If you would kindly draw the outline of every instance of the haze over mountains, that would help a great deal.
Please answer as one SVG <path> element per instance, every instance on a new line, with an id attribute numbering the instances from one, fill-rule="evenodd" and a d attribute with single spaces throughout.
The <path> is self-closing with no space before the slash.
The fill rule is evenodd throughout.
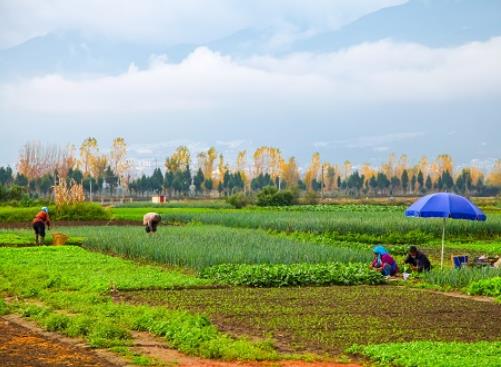
<path id="1" fill-rule="evenodd" d="M 86 36 L 77 31 L 64 30 L 31 39 L 24 43 L 7 49 L 0 50 L 0 79 L 22 77 L 53 73 L 68 75 L 78 73 L 122 73 L 133 63 L 140 68 L 146 67 L 152 55 L 166 55 L 168 62 L 179 62 L 200 46 L 205 46 L 213 51 L 236 58 L 246 58 L 256 55 L 282 56 L 286 54 L 302 52 L 315 53 L 328 53 L 359 44 L 387 39 L 399 42 L 416 43 L 431 47 L 451 47 L 474 41 L 484 41 L 501 34 L 501 2 L 497 0 L 412 0 L 403 4 L 378 10 L 342 27 L 338 30 L 309 35 L 306 27 L 299 39 L 285 37 L 280 38 L 279 30 L 271 27 L 263 29 L 253 28 L 243 29 L 226 37 L 201 44 L 154 45 L 141 43 L 123 42 L 96 36 Z"/>
<path id="2" fill-rule="evenodd" d="M 231 159 L 238 150 L 251 150 L 260 145 L 278 146 L 286 156 L 293 155 L 305 166 L 315 150 L 326 160 L 339 163 L 349 158 L 354 164 L 368 162 L 377 166 L 391 153 L 406 154 L 415 161 L 425 154 L 431 157 L 444 153 L 451 153 L 458 164 L 476 161 L 485 166 L 501 156 L 499 128 L 501 91 L 501 0 L 401 0 L 295 1 L 299 8 L 291 15 L 285 1 L 243 2 L 228 0 L 208 0 L 204 3 L 148 0 L 132 9 L 116 11 L 121 1 L 54 1 L 28 4 L 27 18 L 17 23 L 30 36 L 38 14 L 56 15 L 48 33 L 0 50 L 0 118 L 6 142 L 0 146 L 0 165 L 15 163 L 19 146 L 30 140 L 43 140 L 54 144 L 79 143 L 89 135 L 95 136 L 104 147 L 119 133 L 129 142 L 131 156 L 139 160 L 161 161 L 179 144 L 188 145 L 194 153 L 213 145 Z M 234 18 L 252 12 L 259 2 L 261 8 L 253 14 L 252 22 L 233 22 Z M 341 17 L 335 8 L 341 3 L 354 9 Z M 204 37 L 200 33 L 216 23 L 224 26 Z M 171 37 L 196 28 L 197 37 Z M 26 9 L 21 6 L 9 16 L 16 21 Z M 172 17 L 162 30 L 164 16 L 155 17 L 160 11 Z M 325 26 L 330 18 L 343 18 L 333 26 Z M 318 20 L 319 9 L 326 12 L 324 19 Z M 79 9 L 88 17 L 79 19 Z M 156 37 L 144 36 L 153 30 Z M 310 16 L 300 17 L 302 9 Z M 191 39 L 183 43 L 172 39 Z"/>

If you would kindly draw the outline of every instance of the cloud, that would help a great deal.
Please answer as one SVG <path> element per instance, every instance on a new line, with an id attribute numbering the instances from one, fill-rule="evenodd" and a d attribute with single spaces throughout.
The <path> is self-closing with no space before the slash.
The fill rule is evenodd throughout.
<path id="1" fill-rule="evenodd" d="M 397 133 L 375 136 L 365 136 L 357 137 L 353 139 L 343 140 L 337 141 L 336 143 L 343 145 L 348 148 L 352 148 L 356 149 L 361 148 L 372 148 L 376 151 L 384 151 L 389 149 L 385 146 L 381 146 L 381 144 L 385 144 L 392 143 L 413 139 L 424 135 L 424 132 L 404 132 L 402 133 Z"/>
<path id="2" fill-rule="evenodd" d="M 395 133 L 382 135 L 364 136 L 360 136 L 348 139 L 315 142 L 314 146 L 318 148 L 324 148 L 330 146 L 338 146 L 351 149 L 361 149 L 370 148 L 376 152 L 384 152 L 390 150 L 390 147 L 383 144 L 388 144 L 395 143 L 420 137 L 426 134 L 423 132 L 401 132 L 399 133 Z"/>
<path id="3" fill-rule="evenodd" d="M 329 146 L 329 142 L 325 141 L 317 141 L 319 142 L 314 142 L 313 145 L 314 147 L 319 148 L 323 148 Z"/>
<path id="4" fill-rule="evenodd" d="M 236 140 L 221 141 L 217 141 L 216 144 L 224 147 L 224 148 L 233 150 L 243 146 L 243 145 L 247 143 L 247 141 L 243 139 L 234 139 Z"/>
<path id="5" fill-rule="evenodd" d="M 394 5 L 405 2 L 404 0 L 318 0 L 313 3 L 307 0 L 273 0 L 238 1 L 234 0 L 185 0 L 181 1 L 167 0 L 148 0 L 123 2 L 119 0 L 100 1 L 96 0 L 42 0 L 38 1 L 24 0 L 5 0 L 0 3 L 0 12 L 2 19 L 0 26 L 0 47 L 12 46 L 33 37 L 60 30 L 76 30 L 96 36 L 138 42 L 170 44 L 187 42 L 204 43 L 248 27 L 273 27 L 279 30 L 276 41 L 283 42 L 280 29 L 284 30 L 284 37 L 290 36 L 291 25 L 295 27 L 304 27 L 316 30 L 334 29 L 363 15 L 386 6 Z"/>
<path id="6" fill-rule="evenodd" d="M 307 54 L 292 55 L 280 58 L 255 58 L 238 61 L 205 48 L 199 48 L 178 64 L 170 64 L 161 56 L 152 57 L 149 68 L 141 70 L 134 66 L 121 75 L 70 79 L 56 74 L 0 85 L 0 113 L 23 111 L 62 116 L 77 114 L 86 116 L 101 115 L 122 116 L 126 114 L 155 114 L 173 112 L 183 113 L 197 111 L 202 113 L 229 112 L 239 115 L 258 110 L 266 114 L 294 114 L 298 111 L 328 114 L 347 105 L 361 109 L 366 104 L 464 101 L 481 100 L 498 100 L 501 96 L 501 63 L 497 62 L 501 57 L 501 37 L 481 43 L 473 43 L 454 48 L 434 49 L 414 44 L 403 44 L 386 41 L 360 45 L 340 52 L 319 55 Z M 357 144 L 385 145 L 385 142 L 375 143 L 371 140 L 366 144 L 363 140 Z"/>

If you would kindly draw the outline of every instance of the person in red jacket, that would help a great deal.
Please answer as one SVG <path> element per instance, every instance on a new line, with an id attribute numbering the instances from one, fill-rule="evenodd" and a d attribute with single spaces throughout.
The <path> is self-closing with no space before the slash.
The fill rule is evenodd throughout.
<path id="1" fill-rule="evenodd" d="M 43 244 L 45 236 L 45 227 L 47 224 L 47 228 L 50 229 L 50 220 L 47 207 L 43 207 L 40 212 L 36 215 L 32 223 L 33 223 L 33 228 L 35 232 L 36 240 L 36 245 Z"/>

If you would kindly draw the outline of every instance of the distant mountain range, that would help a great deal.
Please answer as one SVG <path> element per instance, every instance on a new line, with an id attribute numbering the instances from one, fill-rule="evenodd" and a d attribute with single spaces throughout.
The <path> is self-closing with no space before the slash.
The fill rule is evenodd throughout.
<path id="1" fill-rule="evenodd" d="M 0 80 L 54 73 L 60 73 L 64 75 L 79 74 L 112 74 L 124 72 L 130 64 L 134 63 L 141 68 L 146 66 L 151 55 L 165 54 L 171 62 L 178 62 L 199 46 L 206 46 L 215 51 L 238 58 L 259 54 L 280 56 L 288 53 L 301 52 L 330 52 L 362 43 L 388 39 L 397 41 L 418 43 L 431 47 L 446 47 L 458 45 L 473 41 L 483 41 L 496 36 L 501 36 L 501 0 L 412 0 L 401 5 L 385 8 L 367 15 L 337 30 L 318 34 L 305 39 L 276 47 L 272 47 L 270 42 L 276 34 L 275 29 L 244 29 L 229 36 L 206 44 L 157 45 L 153 46 L 86 37 L 77 32 L 70 31 L 50 34 L 32 39 L 22 44 L 8 49 L 0 50 Z"/>

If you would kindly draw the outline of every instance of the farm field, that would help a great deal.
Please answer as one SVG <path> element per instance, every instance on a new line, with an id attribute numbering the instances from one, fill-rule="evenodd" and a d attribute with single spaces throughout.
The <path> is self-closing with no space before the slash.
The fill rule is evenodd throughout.
<path id="1" fill-rule="evenodd" d="M 410 219 L 402 216 L 403 207 L 359 205 L 250 209 L 234 210 L 212 204 L 212 208 L 109 208 L 110 220 L 99 226 L 88 216 L 76 226 L 58 226 L 57 219 L 50 233 L 61 232 L 69 236 L 68 246 L 33 247 L 33 232 L 25 227 L 0 229 L 0 293 L 7 302 L 0 302 L 0 313 L 18 314 L 36 322 L 43 328 L 71 337 L 83 337 L 91 347 L 108 349 L 140 364 L 158 365 L 154 357 L 136 355 L 133 348 L 136 332 L 147 332 L 164 340 L 166 346 L 202 358 L 285 361 L 289 360 L 376 361 L 389 366 L 433 366 L 444 350 L 458 350 L 455 360 L 442 365 L 500 366 L 501 315 L 500 270 L 434 270 L 428 274 L 403 281 L 388 282 L 379 274 L 368 269 L 372 245 L 385 242 L 401 264 L 409 244 L 417 244 L 428 253 L 436 265 L 439 252 L 439 223 L 433 220 Z M 501 215 L 490 214 L 487 223 L 449 222 L 447 253 L 498 254 L 501 248 Z M 148 236 L 140 225 L 142 214 L 153 209 L 162 214 L 163 222 L 156 234 Z M 478 359 L 472 359 L 470 349 L 478 344 L 484 350 Z M 406 358 L 399 350 L 419 353 L 421 359 Z M 442 342 L 440 349 L 428 348 L 429 342 Z M 428 356 L 420 355 L 428 349 Z M 472 296 L 484 297 L 481 301 Z"/>
<path id="2" fill-rule="evenodd" d="M 345 349 L 354 344 L 376 344 L 424 340 L 441 341 L 459 341 L 498 340 L 501 336 L 501 308 L 495 304 L 435 294 L 427 291 L 389 286 L 370 287 L 366 286 L 338 287 L 277 288 L 259 289 L 238 288 L 143 291 L 120 292 L 121 300 L 137 304 L 163 305 L 171 309 L 185 309 L 206 314 L 218 328 L 236 336 L 247 335 L 261 337 L 272 336 L 281 350 L 288 352 L 315 352 L 321 354 L 343 353 Z M 465 319 L 461 318 L 464 314 L 471 315 Z M 461 324 L 454 322 L 461 319 Z"/>
<path id="3" fill-rule="evenodd" d="M 499 119 L 501 100 L 501 36 L 501 0 L 226 1 L 120 1 L 62 1 L 0 1 L 3 29 L 0 33 L 0 117 L 3 122 L 0 161 L 0 367 L 460 367 L 501 367 L 501 159 Z"/>
<path id="4" fill-rule="evenodd" d="M 123 227 L 111 226 L 99 227 L 69 228 L 64 231 L 71 235 L 82 235 L 86 238 L 85 247 L 107 253 L 111 253 L 133 258 L 150 260 L 171 265 L 186 266 L 198 269 L 219 264 L 255 264 L 259 263 L 276 264 L 339 262 L 345 263 L 352 262 L 368 262 L 371 258 L 370 250 L 365 249 L 329 246 L 315 243 L 305 244 L 291 238 L 273 236 L 262 230 L 231 228 L 220 226 L 192 225 L 178 227 L 165 226 L 159 232 L 151 236 L 145 236 L 144 230 L 129 226 Z"/>
<path id="5" fill-rule="evenodd" d="M 441 232 L 441 221 L 437 219 L 429 219 L 405 218 L 403 214 L 405 207 L 377 206 L 364 206 L 358 208 L 354 205 L 346 206 L 328 206 L 317 209 L 308 206 L 291 209 L 275 208 L 261 209 L 223 209 L 219 210 L 195 208 L 156 209 L 166 223 L 178 223 L 197 222 L 207 224 L 244 228 L 259 228 L 269 230 L 290 232 L 294 231 L 318 233 L 329 233 L 337 235 L 342 239 L 353 239 L 358 238 L 365 242 L 381 241 L 391 243 L 407 243 L 412 242 L 421 243 L 440 238 Z M 479 240 L 493 240 L 501 238 L 501 215 L 491 214 L 487 222 L 475 223 L 468 221 L 450 221 L 447 228 L 447 235 L 450 240 L 466 241 Z M 140 220 L 145 211 L 138 208 L 112 208 L 113 219 L 120 220 Z"/>

